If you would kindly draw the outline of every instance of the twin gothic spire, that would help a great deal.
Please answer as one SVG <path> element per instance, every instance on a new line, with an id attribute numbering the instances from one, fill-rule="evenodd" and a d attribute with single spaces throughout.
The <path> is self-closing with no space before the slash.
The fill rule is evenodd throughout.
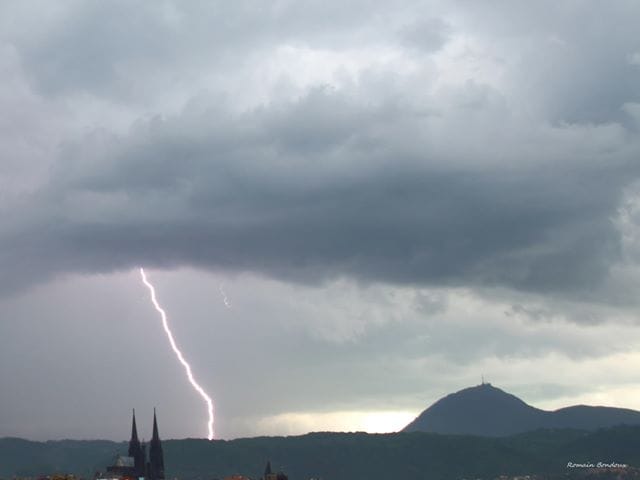
<path id="1" fill-rule="evenodd" d="M 133 411 L 131 437 L 129 444 L 128 455 L 134 459 L 134 467 L 138 476 L 147 478 L 149 480 L 160 480 L 164 479 L 164 465 L 163 452 L 158 430 L 156 412 L 154 407 L 153 428 L 152 438 L 149 444 L 149 462 L 146 461 L 146 450 L 145 445 L 140 442 L 138 437 L 135 413 L 135 408 Z"/>

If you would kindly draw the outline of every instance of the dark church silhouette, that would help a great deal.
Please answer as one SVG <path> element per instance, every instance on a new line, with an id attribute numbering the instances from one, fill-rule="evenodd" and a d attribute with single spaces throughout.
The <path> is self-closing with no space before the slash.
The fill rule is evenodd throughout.
<path id="1" fill-rule="evenodd" d="M 264 473 L 263 480 L 288 480 L 288 477 L 282 472 L 274 473 L 272 470 L 270 461 L 268 461 L 266 465 Z"/>
<path id="2" fill-rule="evenodd" d="M 159 435 L 155 409 L 154 407 L 153 428 L 152 440 L 149 443 L 149 458 L 147 462 L 146 450 L 146 446 L 139 441 L 137 430 L 135 414 L 135 408 L 133 412 L 131 438 L 129 442 L 128 453 L 128 457 L 118 457 L 114 465 L 107 467 L 107 473 L 124 478 L 138 479 L 143 478 L 150 480 L 162 480 L 165 478 L 163 452 L 161 442 Z"/>

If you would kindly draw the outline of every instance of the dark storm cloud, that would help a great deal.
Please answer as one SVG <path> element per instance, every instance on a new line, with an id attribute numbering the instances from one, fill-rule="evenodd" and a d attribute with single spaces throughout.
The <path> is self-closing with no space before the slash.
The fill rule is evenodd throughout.
<path id="1" fill-rule="evenodd" d="M 550 120 L 561 122 L 595 123 L 615 121 L 626 122 L 630 121 L 621 108 L 625 102 L 640 102 L 640 68 L 628 60 L 634 53 L 640 51 L 640 39 L 635 33 L 634 19 L 640 15 L 640 4 L 632 1 L 623 1 L 612 4 L 580 4 L 572 2 L 536 2 L 523 8 L 523 2 L 510 2 L 498 1 L 490 8 L 476 4 L 465 5 L 468 14 L 464 18 L 465 28 L 491 40 L 496 48 L 494 54 L 502 60 L 514 62 L 513 85 L 521 98 L 533 109 L 541 108 Z M 512 57 L 507 51 L 516 52 Z"/>
<path id="2" fill-rule="evenodd" d="M 392 11 L 377 2 L 364 2 L 337 15 L 336 8 L 312 2 L 265 7 L 252 4 L 146 4 L 127 15 L 125 3 L 87 2 L 49 16 L 54 19 L 31 37 L 7 33 L 22 61 L 26 73 L 42 96 L 63 97 L 83 92 L 107 102 L 128 102 L 140 91 L 147 105 L 127 134 L 112 133 L 107 125 L 66 141 L 55 153 L 50 175 L 32 194 L 12 199 L 0 237 L 3 289 L 16 288 L 58 273 L 114 271 L 140 264 L 168 267 L 182 265 L 253 271 L 301 282 L 313 282 L 344 275 L 364 281 L 449 285 L 494 285 L 530 291 L 577 293 L 600 284 L 620 257 L 620 233 L 613 222 L 627 186 L 637 178 L 637 122 L 624 107 L 638 100 L 638 69 L 628 57 L 638 50 L 629 18 L 634 5 L 598 11 L 597 21 L 616 28 L 610 39 L 586 6 L 555 7 L 553 21 L 544 23 L 542 6 L 528 6 L 528 16 L 506 3 L 484 9 L 411 5 Z M 271 98 L 241 113 L 225 106 L 234 102 L 222 92 L 195 94 L 179 114 L 153 116 L 153 98 L 161 99 L 175 72 L 196 76 L 225 66 L 233 75 L 234 58 L 245 67 L 281 45 L 297 45 L 338 53 L 367 46 L 386 46 L 431 55 L 468 36 L 478 43 L 446 59 L 454 64 L 466 55 L 484 61 L 489 52 L 504 83 L 495 85 L 482 76 L 454 82 L 457 67 L 439 84 L 436 60 L 421 58 L 418 73 L 381 66 L 360 69 L 345 87 L 306 86 L 299 95 Z M 584 19 L 592 28 L 579 28 L 574 19 Z"/>
<path id="3" fill-rule="evenodd" d="M 445 45 L 451 31 L 450 26 L 440 19 L 434 18 L 429 19 L 420 20 L 408 25 L 402 29 L 399 36 L 402 42 L 407 46 L 415 49 L 419 51 L 430 53 L 439 49 Z"/>
<path id="4" fill-rule="evenodd" d="M 48 12 L 46 7 L 41 13 L 46 23 L 46 28 L 35 28 L 31 35 L 5 34 L 20 50 L 31 81 L 36 89 L 48 95 L 88 93 L 107 97 L 116 102 L 133 103 L 149 100 L 149 87 L 159 88 L 168 86 L 160 79 L 168 79 L 170 83 L 190 75 L 197 76 L 214 66 L 223 71 L 266 55 L 270 48 L 283 42 L 315 45 L 338 44 L 368 26 L 369 20 L 383 9 L 383 5 L 371 0 L 359 0 L 350 3 L 349 7 L 313 0 L 275 4 L 241 1 L 232 3 L 215 1 L 140 3 L 135 5 L 119 0 L 107 3 L 92 0 L 87 2 L 62 4 Z M 8 9 L 7 16 L 16 16 L 14 6 Z"/>
<path id="5" fill-rule="evenodd" d="M 575 291 L 598 283 L 619 255 L 618 236 L 610 220 L 619 203 L 622 189 L 635 170 L 624 155 L 614 154 L 606 167 L 587 158 L 568 158 L 562 142 L 551 146 L 561 162 L 522 158 L 529 154 L 517 145 L 521 132 L 514 131 L 495 147 L 504 160 L 475 166 L 473 146 L 466 147 L 463 133 L 450 132 L 460 157 L 447 161 L 438 153 L 444 146 L 429 138 L 429 128 L 442 121 L 384 104 L 375 107 L 358 105 L 339 93 L 316 89 L 297 101 L 269 106 L 238 116 L 215 110 L 140 124 L 129 136 L 94 139 L 66 150 L 46 188 L 25 209 L 28 215 L 13 235 L 3 237 L 4 252 L 14 252 L 3 260 L 3 270 L 18 273 L 14 258 L 28 259 L 39 271 L 98 271 L 129 268 L 138 264 L 168 266 L 186 264 L 237 270 L 251 270 L 304 282 L 345 275 L 368 281 L 461 285 L 501 285 L 537 291 Z M 422 133 L 407 145 L 398 124 Z"/>

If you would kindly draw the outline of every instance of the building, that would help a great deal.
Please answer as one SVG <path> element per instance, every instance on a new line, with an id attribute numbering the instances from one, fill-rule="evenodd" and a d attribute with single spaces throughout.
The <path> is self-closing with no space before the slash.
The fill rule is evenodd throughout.
<path id="1" fill-rule="evenodd" d="M 164 465 L 163 452 L 158 430 L 155 408 L 154 409 L 154 414 L 152 438 L 149 445 L 149 461 L 147 464 L 147 478 L 150 480 L 162 480 L 165 478 L 164 471 Z"/>
<path id="2" fill-rule="evenodd" d="M 268 461 L 266 465 L 264 473 L 263 480 L 288 480 L 288 477 L 282 472 L 274 473 L 272 470 L 270 461 Z"/>
<path id="3" fill-rule="evenodd" d="M 121 456 L 117 457 L 113 465 L 106 467 L 106 474 L 97 475 L 99 479 L 127 479 L 164 480 L 165 476 L 164 471 L 164 461 L 161 441 L 159 436 L 156 413 L 154 408 L 153 427 L 152 439 L 149 443 L 149 457 L 147 461 L 146 447 L 138 438 L 137 428 L 135 414 L 135 409 L 133 412 L 131 436 L 128 449 L 128 456 Z"/>

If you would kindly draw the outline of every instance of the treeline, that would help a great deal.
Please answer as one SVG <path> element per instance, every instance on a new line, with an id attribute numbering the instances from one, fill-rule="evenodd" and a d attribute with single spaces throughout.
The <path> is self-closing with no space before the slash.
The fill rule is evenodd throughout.
<path id="1" fill-rule="evenodd" d="M 578 473 L 567 468 L 569 461 L 575 464 L 604 462 L 640 466 L 640 427 L 618 427 L 590 432 L 575 430 L 542 430 L 510 437 L 494 438 L 416 433 L 378 434 L 352 433 L 315 433 L 292 437 L 262 437 L 223 441 L 210 441 L 198 439 L 170 440 L 163 442 L 167 478 L 196 479 L 211 479 L 239 473 L 258 479 L 268 459 L 276 470 L 282 470 L 293 480 L 305 480 L 311 477 L 329 480 L 347 480 L 377 478 L 387 478 L 447 480 L 470 478 L 492 479 L 501 475 L 535 474 L 562 475 Z M 88 478 L 111 462 L 116 454 L 126 452 L 126 443 L 102 441 L 66 441 L 33 442 L 11 438 L 0 439 L 0 478 L 71 472 Z"/>

